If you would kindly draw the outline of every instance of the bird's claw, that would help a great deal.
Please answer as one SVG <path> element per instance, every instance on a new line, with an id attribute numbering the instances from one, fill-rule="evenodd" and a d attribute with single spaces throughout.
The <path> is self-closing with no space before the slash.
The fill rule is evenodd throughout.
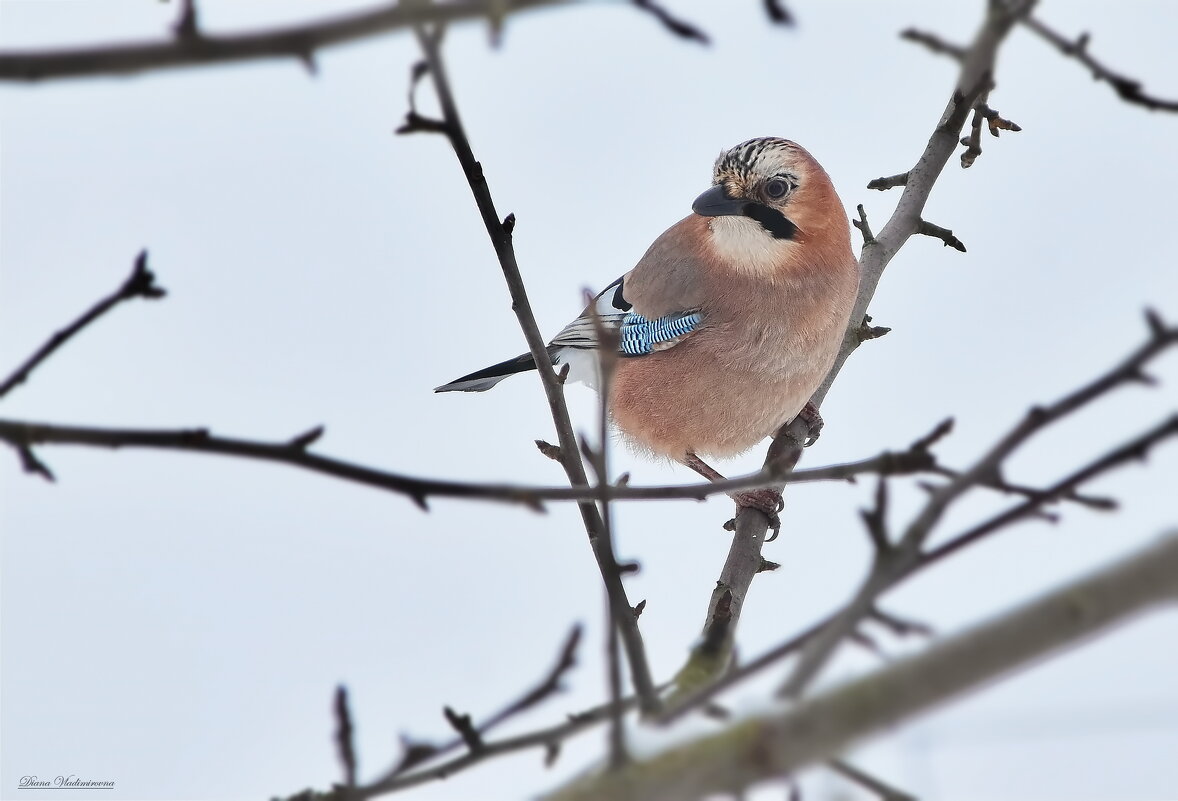
<path id="1" fill-rule="evenodd" d="M 797 417 L 808 426 L 808 433 L 805 441 L 802 447 L 808 447 L 814 444 L 820 436 L 824 423 L 823 419 L 817 407 L 811 402 L 807 402 L 803 408 L 798 412 Z"/>
<path id="2" fill-rule="evenodd" d="M 763 488 L 736 493 L 731 496 L 736 503 L 738 513 L 741 508 L 752 508 L 759 511 L 767 517 L 773 533 L 767 538 L 766 542 L 776 539 L 780 531 L 781 525 L 778 513 L 784 508 L 784 502 L 780 492 L 769 488 Z M 736 522 L 734 518 L 723 525 L 726 530 L 735 531 Z"/>

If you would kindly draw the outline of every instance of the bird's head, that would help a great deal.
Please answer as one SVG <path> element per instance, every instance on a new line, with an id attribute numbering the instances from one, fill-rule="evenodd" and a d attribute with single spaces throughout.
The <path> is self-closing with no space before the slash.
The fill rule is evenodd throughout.
<path id="1" fill-rule="evenodd" d="M 741 269 L 756 272 L 777 265 L 801 244 L 821 245 L 826 240 L 845 240 L 849 248 L 849 227 L 845 213 L 827 173 L 805 149 L 791 141 L 779 138 L 767 137 L 749 140 L 721 153 L 714 166 L 713 186 L 698 197 L 691 207 L 696 214 L 709 219 L 711 245 L 721 259 Z"/>

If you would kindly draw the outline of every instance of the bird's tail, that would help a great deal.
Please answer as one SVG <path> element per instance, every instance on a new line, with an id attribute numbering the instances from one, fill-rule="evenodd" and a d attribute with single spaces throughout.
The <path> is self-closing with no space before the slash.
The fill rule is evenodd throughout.
<path id="1" fill-rule="evenodd" d="M 488 390 L 510 375 L 535 369 L 536 364 L 530 352 L 466 375 L 435 388 L 435 392 L 463 391 L 468 392 L 479 392 Z"/>

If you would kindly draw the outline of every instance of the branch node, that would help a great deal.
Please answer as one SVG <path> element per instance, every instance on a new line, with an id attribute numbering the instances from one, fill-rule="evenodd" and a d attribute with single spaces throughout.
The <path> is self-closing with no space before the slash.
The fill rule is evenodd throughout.
<path id="1" fill-rule="evenodd" d="M 635 620 L 639 619 L 645 609 L 647 603 L 646 598 L 640 601 L 632 608 L 632 612 Z"/>
<path id="2" fill-rule="evenodd" d="M 514 213 L 509 213 L 502 222 L 502 229 L 507 236 L 512 236 L 516 223 L 516 217 Z"/>

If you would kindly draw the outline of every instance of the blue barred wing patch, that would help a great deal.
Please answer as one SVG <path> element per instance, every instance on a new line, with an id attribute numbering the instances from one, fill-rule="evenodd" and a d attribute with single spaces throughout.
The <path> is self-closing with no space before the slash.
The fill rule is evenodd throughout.
<path id="1" fill-rule="evenodd" d="M 687 312 L 663 316 L 651 321 L 636 312 L 628 312 L 621 320 L 619 349 L 624 356 L 635 356 L 646 355 L 661 349 L 658 345 L 664 345 L 668 347 L 681 337 L 695 330 L 701 324 L 702 316 L 700 312 Z"/>

